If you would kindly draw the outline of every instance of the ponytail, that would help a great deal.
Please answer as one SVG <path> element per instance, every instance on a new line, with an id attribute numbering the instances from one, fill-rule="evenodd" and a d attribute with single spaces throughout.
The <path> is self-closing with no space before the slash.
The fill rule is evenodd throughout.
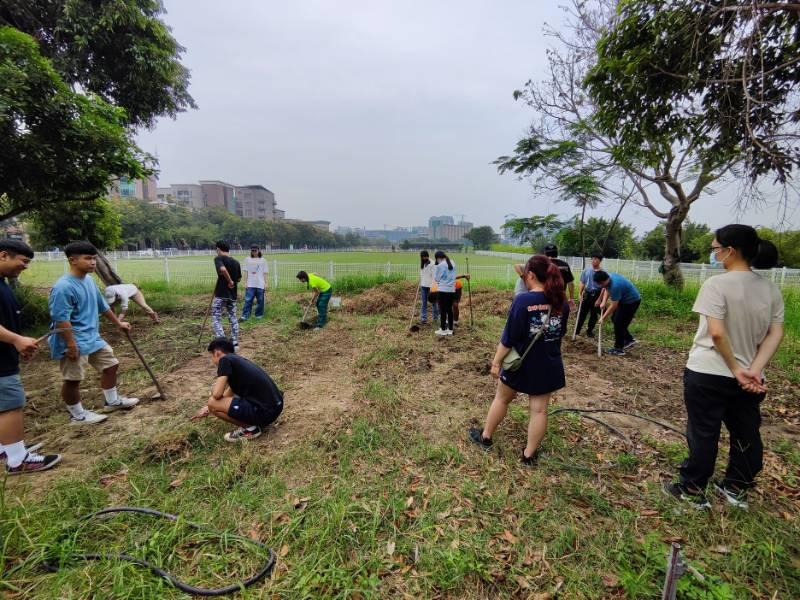
<path id="1" fill-rule="evenodd" d="M 435 252 L 435 258 L 442 260 L 441 259 L 447 260 L 446 261 L 448 266 L 448 270 L 453 270 L 453 265 L 449 258 L 443 251 L 439 250 Z"/>
<path id="2" fill-rule="evenodd" d="M 559 269 L 548 257 L 541 255 L 534 255 L 529 260 L 524 270 L 533 272 L 537 280 L 543 284 L 545 297 L 552 308 L 552 312 L 560 313 L 566 300 L 564 280 Z"/>
<path id="3" fill-rule="evenodd" d="M 770 269 L 774 267 L 778 264 L 778 248 L 770 241 L 759 238 L 759 241 L 756 254 L 752 261 L 751 266 L 757 269 Z"/>

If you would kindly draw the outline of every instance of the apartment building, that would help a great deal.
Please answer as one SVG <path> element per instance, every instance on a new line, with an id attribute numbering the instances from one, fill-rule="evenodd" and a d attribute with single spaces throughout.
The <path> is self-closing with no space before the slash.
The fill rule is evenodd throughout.
<path id="1" fill-rule="evenodd" d="M 221 207 L 234 214 L 237 214 L 236 203 L 236 186 L 222 181 L 214 180 L 201 180 L 199 183 L 202 191 L 203 205 L 206 207 Z"/>
<path id="2" fill-rule="evenodd" d="M 274 193 L 268 189 L 261 185 L 236 186 L 236 214 L 241 217 L 272 221 L 276 220 L 276 202 Z"/>

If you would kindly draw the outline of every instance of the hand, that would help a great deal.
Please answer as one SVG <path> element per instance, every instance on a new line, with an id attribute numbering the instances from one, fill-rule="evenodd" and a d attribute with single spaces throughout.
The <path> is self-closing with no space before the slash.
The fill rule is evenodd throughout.
<path id="1" fill-rule="evenodd" d="M 751 393 L 765 393 L 767 390 L 760 373 L 751 369 L 740 369 L 735 370 L 734 375 L 741 388 Z"/>
<path id="2" fill-rule="evenodd" d="M 574 311 L 576 307 L 576 304 L 574 299 L 569 299 L 568 302 L 569 307 L 571 311 Z"/>
<path id="3" fill-rule="evenodd" d="M 125 321 L 120 321 L 118 325 L 120 329 L 120 330 L 130 332 L 132 328 L 131 324 Z"/>
<path id="4" fill-rule="evenodd" d="M 601 327 L 602 326 L 605 320 L 605 315 L 601 315 L 598 320 L 598 323 Z"/>
<path id="5" fill-rule="evenodd" d="M 68 345 L 65 352 L 65 357 L 69 360 L 73 361 L 77 361 L 79 357 L 79 353 L 77 345 Z"/>
<path id="6" fill-rule="evenodd" d="M 14 346 L 19 353 L 25 358 L 32 356 L 34 352 L 39 348 L 36 339 L 19 335 L 14 342 Z"/>
<path id="7" fill-rule="evenodd" d="M 231 280 L 227 283 L 228 288 L 232 289 L 235 287 L 235 283 Z"/>
<path id="8" fill-rule="evenodd" d="M 207 417 L 210 413 L 209 406 L 205 405 L 199 409 L 190 419 L 190 421 L 194 421 L 203 418 Z"/>
<path id="9" fill-rule="evenodd" d="M 493 378 L 498 379 L 499 379 L 501 365 L 497 363 L 492 363 L 490 373 Z"/>
<path id="10" fill-rule="evenodd" d="M 466 274 L 465 276 L 464 274 L 464 278 L 468 280 L 472 279 L 470 274 Z"/>
<path id="11" fill-rule="evenodd" d="M 599 299 L 595 302 L 594 306 L 599 308 L 601 305 L 601 300 Z"/>

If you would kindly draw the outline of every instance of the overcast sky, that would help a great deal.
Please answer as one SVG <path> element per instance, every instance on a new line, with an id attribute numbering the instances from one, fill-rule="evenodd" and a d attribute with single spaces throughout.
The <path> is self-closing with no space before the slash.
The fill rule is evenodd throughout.
<path id="1" fill-rule="evenodd" d="M 191 91 L 200 109 L 160 121 L 155 129 L 138 136 L 142 148 L 160 156 L 160 186 L 215 178 L 239 185 L 262 184 L 272 190 L 289 218 L 330 220 L 336 225 L 376 228 L 425 224 L 430 215 L 464 215 L 465 220 L 498 227 L 508 213 L 523 216 L 555 212 L 568 217 L 574 213 L 569 205 L 533 196 L 530 185 L 509 175 L 500 176 L 491 162 L 499 155 L 510 153 L 531 119 L 531 112 L 512 98 L 513 90 L 544 75 L 546 47 L 555 42 L 541 33 L 544 23 L 558 27 L 565 17 L 556 0 L 484 0 L 305 0 L 296 2 L 251 0 L 165 0 L 167 21 L 179 42 L 188 49 L 183 60 L 192 72 Z M 736 193 L 732 188 L 701 200 L 692 209 L 693 219 L 718 227 L 737 218 L 730 207 Z M 782 215 L 773 203 L 739 216 L 740 222 L 770 226 L 778 224 Z M 622 217 L 643 232 L 658 223 L 649 211 L 635 208 Z M 797 227 L 800 217 L 795 201 L 787 221 Z"/>

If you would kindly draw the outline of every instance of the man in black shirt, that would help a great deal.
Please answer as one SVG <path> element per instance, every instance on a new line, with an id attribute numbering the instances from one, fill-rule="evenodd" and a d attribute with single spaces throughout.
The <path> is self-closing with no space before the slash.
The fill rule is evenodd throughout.
<path id="1" fill-rule="evenodd" d="M 217 366 L 217 377 L 207 404 L 192 417 L 193 420 L 205 417 L 210 414 L 225 421 L 238 425 L 237 429 L 224 435 L 225 440 L 231 442 L 257 438 L 262 434 L 263 428 L 275 421 L 283 410 L 283 394 L 271 378 L 258 366 L 246 359 L 233 353 L 233 343 L 226 338 L 218 338 L 209 343 L 208 350 L 211 354 L 212 363 Z"/>
<path id="2" fill-rule="evenodd" d="M 213 333 L 218 337 L 224 337 L 224 330 L 222 324 L 223 313 L 226 312 L 231 325 L 231 337 L 234 347 L 234 352 L 238 352 L 239 328 L 236 306 L 237 294 L 237 285 L 241 278 L 241 270 L 239 262 L 229 255 L 230 248 L 227 242 L 219 240 L 216 244 L 217 255 L 214 259 L 214 263 L 217 274 L 217 281 L 211 306 L 211 318 Z"/>
<path id="3" fill-rule="evenodd" d="M 574 281 L 574 277 L 568 263 L 557 258 L 558 254 L 558 247 L 554 244 L 550 243 L 544 247 L 543 252 L 546 256 L 550 258 L 552 263 L 558 267 L 563 279 L 568 292 L 567 297 L 571 309 L 575 309 L 575 304 L 574 300 L 575 296 Z"/>
<path id="4" fill-rule="evenodd" d="M 34 255 L 32 249 L 22 241 L 3 239 L 0 243 L 0 460 L 6 460 L 6 474 L 13 475 L 42 471 L 55 466 L 61 459 L 60 455 L 41 455 L 34 452 L 40 445 L 26 448 L 24 442 L 23 411 L 25 396 L 19 373 L 19 357 L 30 358 L 38 347 L 36 339 L 20 335 L 21 329 L 20 308 L 12 291 L 6 283 L 5 277 L 18 277 L 28 266 Z"/>

